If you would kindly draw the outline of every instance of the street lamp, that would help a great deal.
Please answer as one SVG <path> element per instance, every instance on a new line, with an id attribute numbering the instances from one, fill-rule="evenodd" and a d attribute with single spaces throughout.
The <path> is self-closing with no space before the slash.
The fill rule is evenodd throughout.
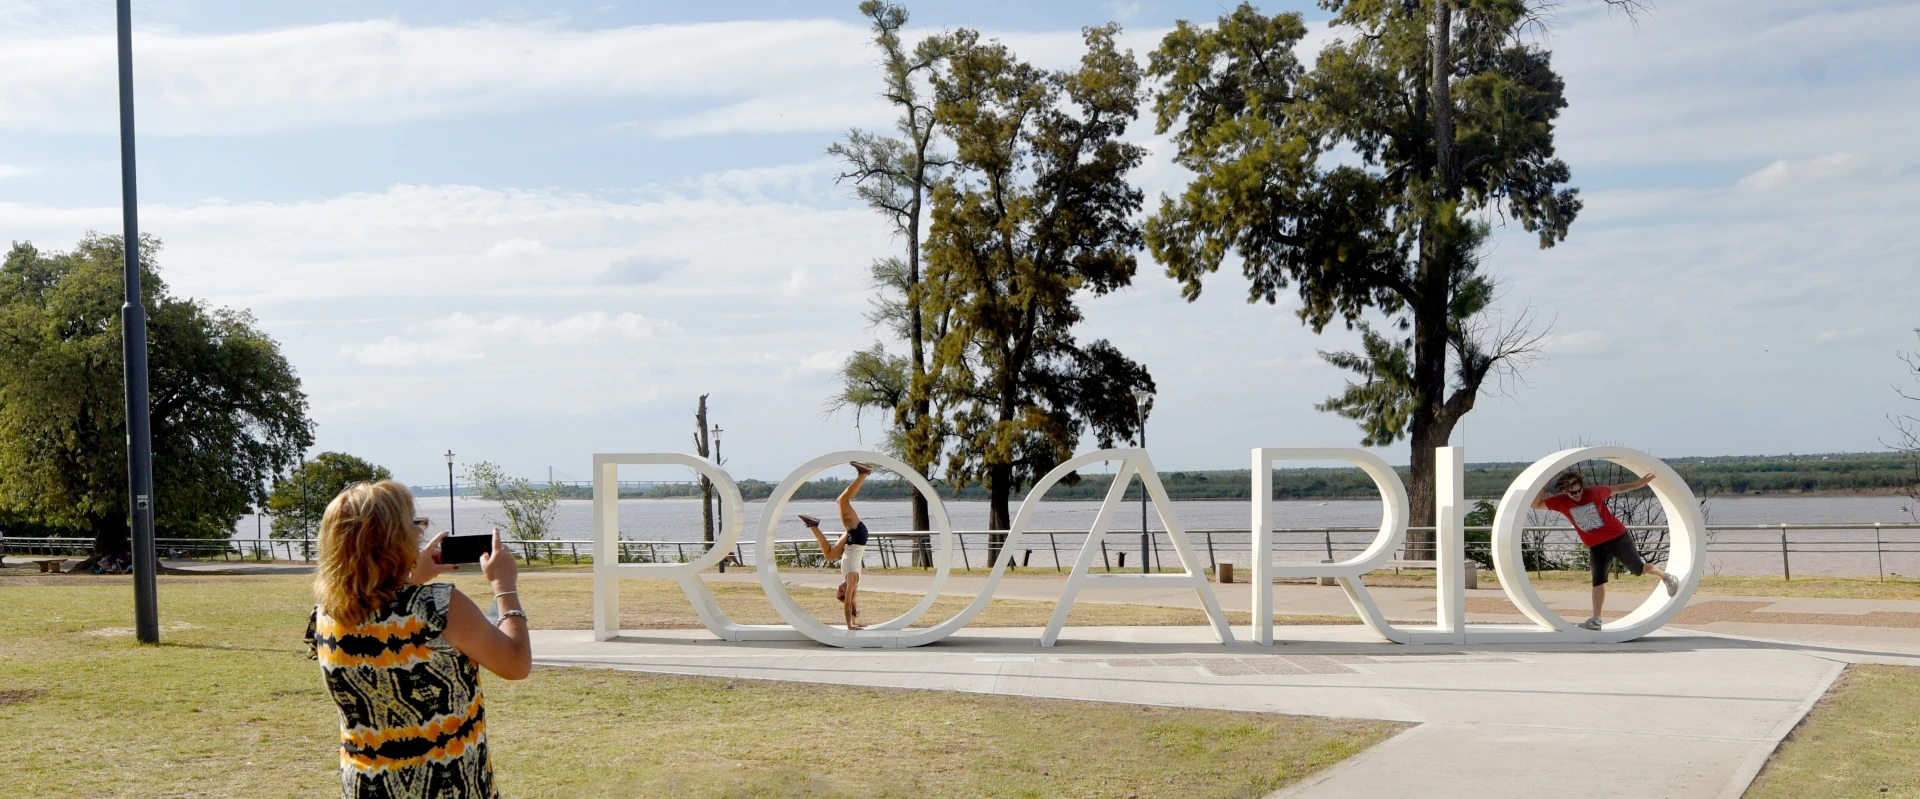
<path id="1" fill-rule="evenodd" d="M 720 454 L 722 427 L 715 423 L 711 428 L 713 461 L 716 466 L 724 465 Z M 716 534 L 720 529 L 724 529 L 724 502 L 718 502 L 716 506 L 715 516 L 716 522 Z"/>
<path id="2" fill-rule="evenodd" d="M 142 643 L 159 643 L 156 588 L 157 554 L 155 546 L 148 362 L 147 315 L 142 299 L 135 152 L 130 0 L 118 0 L 117 7 L 117 52 L 123 217 L 123 286 L 125 299 L 121 311 L 124 374 L 129 534 L 133 573 L 136 638 Z"/>
<path id="3" fill-rule="evenodd" d="M 1142 510 L 1141 557 L 1143 574 L 1150 573 L 1149 556 L 1151 541 L 1148 525 L 1148 501 L 1146 480 L 1141 473 L 1142 492 L 1141 503 Z M 1152 392 L 1143 389 L 1132 392 L 1136 402 L 1137 419 L 1139 426 L 1139 436 L 1140 448 L 1144 451 L 1146 447 L 1146 423 L 1147 407 L 1153 396 Z"/>
<path id="4" fill-rule="evenodd" d="M 448 494 L 449 500 L 449 535 L 456 534 L 457 526 L 455 519 L 454 500 L 454 468 L 455 454 L 449 449 L 444 455 L 447 466 L 449 478 Z"/>

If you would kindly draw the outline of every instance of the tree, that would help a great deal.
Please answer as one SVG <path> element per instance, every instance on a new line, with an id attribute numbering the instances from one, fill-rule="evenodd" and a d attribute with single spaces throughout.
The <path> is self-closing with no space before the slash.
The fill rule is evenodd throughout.
<path id="1" fill-rule="evenodd" d="M 484 460 L 469 466 L 464 475 L 474 494 L 480 498 L 499 502 L 504 518 L 488 515 L 488 521 L 505 528 L 509 539 L 525 541 L 546 540 L 550 535 L 560 493 L 558 487 L 550 484 L 535 488 L 528 479 L 509 476 L 497 465 Z"/>
<path id="2" fill-rule="evenodd" d="M 852 354 L 841 370 L 845 388 L 827 403 L 830 410 L 853 408 L 857 424 L 860 412 L 872 410 L 892 416 L 884 446 L 923 475 L 932 476 L 946 439 L 935 405 L 937 392 L 927 361 L 928 342 L 946 334 L 945 319 L 927 320 L 921 268 L 921 227 L 925 198 L 949 159 L 935 151 L 938 123 L 922 84 L 945 59 L 949 39 L 929 36 L 909 51 L 898 36 L 910 16 L 903 6 L 870 0 L 860 5 L 860 12 L 871 19 L 875 45 L 880 49 L 886 88 L 882 96 L 899 111 L 895 137 L 852 128 L 845 139 L 827 150 L 847 166 L 838 179 L 853 182 L 855 194 L 883 216 L 905 241 L 905 255 L 878 259 L 870 270 L 879 293 L 871 320 L 908 345 L 905 358 L 888 352 L 883 343 Z M 931 529 L 928 500 L 916 492 L 912 499 L 912 526 L 917 532 Z"/>
<path id="3" fill-rule="evenodd" d="M 1143 148 L 1120 140 L 1141 99 L 1141 71 L 1130 53 L 1115 51 L 1116 25 L 1085 30 L 1086 52 L 1074 71 L 1052 72 L 1024 63 L 999 42 L 980 42 L 972 31 L 960 31 L 950 41 L 948 70 L 934 77 L 936 121 L 955 146 L 955 161 L 934 189 L 925 298 L 931 312 L 951 318 L 951 329 L 937 342 L 933 366 L 954 407 L 948 421 L 956 442 L 947 455 L 948 478 L 958 484 L 982 479 L 989 490 L 991 530 L 1008 530 L 1010 492 L 1070 457 L 1083 431 L 1089 429 L 1104 446 L 1135 431 L 1132 390 L 1154 386 L 1148 371 L 1103 340 L 1082 346 L 1072 332 L 1081 318 L 1078 297 L 1105 294 L 1131 283 L 1141 233 L 1133 219 L 1143 195 L 1127 183 L 1127 173 L 1143 160 Z"/>
<path id="4" fill-rule="evenodd" d="M 1149 73 L 1165 81 L 1155 98 L 1159 133 L 1175 130 L 1176 162 L 1197 174 L 1178 198 L 1164 197 L 1145 227 L 1148 245 L 1191 301 L 1230 253 L 1237 254 L 1252 285 L 1248 302 L 1276 302 L 1281 291 L 1293 287 L 1302 302 L 1298 317 L 1317 334 L 1337 317 L 1361 335 L 1361 351 L 1321 354 L 1360 379 L 1317 407 L 1359 421 L 1365 446 L 1383 446 L 1407 437 L 1411 444 L 1410 494 L 1416 524 L 1432 519 L 1435 451 L 1484 390 L 1527 361 L 1540 343 L 1523 311 L 1504 326 L 1489 320 L 1496 282 L 1481 270 L 1481 248 L 1497 215 L 1516 220 L 1546 248 L 1562 240 L 1581 205 L 1566 164 L 1554 157 L 1554 122 L 1566 102 L 1548 53 L 1524 37 L 1542 9 L 1523 0 L 1388 2 L 1322 0 L 1346 36 L 1327 45 L 1310 71 L 1293 54 L 1307 28 L 1296 12 L 1267 17 L 1245 3 L 1207 29 L 1180 22 L 1151 57 Z M 1432 533 L 1415 534 L 1409 556 L 1426 557 L 1431 552 Z M 1369 311 L 1389 320 L 1384 330 L 1368 322 Z"/>
<path id="5" fill-rule="evenodd" d="M 122 239 L 89 233 L 69 252 L 42 252 L 29 243 L 14 243 L 0 269 L 0 513 L 10 520 L 59 533 L 91 534 L 95 551 L 80 569 L 107 555 L 126 556 L 130 551 L 125 469 L 126 432 L 119 312 L 122 302 Z M 159 536 L 225 539 L 245 510 L 264 500 L 267 478 L 291 465 L 313 440 L 306 399 L 294 370 L 249 314 L 172 296 L 157 274 L 158 239 L 142 237 L 143 291 L 149 314 L 150 380 L 156 525 Z"/>
<path id="6" fill-rule="evenodd" d="M 714 514 L 715 500 L 713 483 L 703 474 L 698 475 L 702 501 L 702 518 L 703 540 L 711 544 L 715 539 L 715 521 Z M 697 454 L 703 458 L 711 458 L 710 435 L 707 413 L 707 394 L 701 394 L 698 399 L 695 415 L 696 430 L 693 435 L 693 441 Z"/>
<path id="7" fill-rule="evenodd" d="M 265 505 L 273 517 L 271 536 L 275 538 L 306 538 L 314 534 L 327 506 L 335 496 L 354 483 L 384 480 L 391 477 L 389 470 L 360 458 L 341 452 L 322 452 L 312 459 L 302 461 L 282 478 L 276 478 Z"/>
<path id="8" fill-rule="evenodd" d="M 1905 454 L 1908 460 L 1909 475 L 1905 493 L 1917 504 L 1906 509 L 1910 515 L 1920 520 L 1920 416 L 1905 414 L 1894 414 L 1889 416 L 1898 434 L 1898 440 L 1890 444 L 1892 448 Z M 1920 382 L 1920 351 L 1904 353 L 1899 356 L 1908 368 L 1909 376 Z M 1920 394 L 1911 394 L 1897 387 L 1895 392 L 1904 399 L 1920 402 Z M 1915 329 L 1916 335 L 1920 335 L 1920 329 Z"/>

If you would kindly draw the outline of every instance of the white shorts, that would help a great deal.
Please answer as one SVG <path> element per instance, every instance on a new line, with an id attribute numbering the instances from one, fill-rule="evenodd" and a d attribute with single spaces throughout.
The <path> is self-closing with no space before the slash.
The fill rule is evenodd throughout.
<path id="1" fill-rule="evenodd" d="M 866 545 L 848 544 L 844 548 L 843 555 L 839 562 L 843 576 L 860 572 Z"/>

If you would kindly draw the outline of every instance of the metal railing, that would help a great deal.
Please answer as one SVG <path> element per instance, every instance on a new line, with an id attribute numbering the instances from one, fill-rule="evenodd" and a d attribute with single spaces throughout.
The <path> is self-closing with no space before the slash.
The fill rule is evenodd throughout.
<path id="1" fill-rule="evenodd" d="M 1835 523 L 1825 524 L 1707 525 L 1709 555 L 1778 555 L 1778 574 L 1791 581 L 1794 555 L 1872 557 L 1876 576 L 1887 577 L 1887 556 L 1920 556 L 1920 523 Z M 223 540 L 164 538 L 155 541 L 163 558 L 261 562 L 276 561 L 311 562 L 315 551 L 313 539 L 238 538 Z M 1371 527 L 1314 527 L 1275 530 L 1274 554 L 1284 560 L 1341 560 L 1365 550 L 1378 530 Z M 1044 553 L 1037 568 L 1071 569 L 1087 534 L 1085 530 L 1032 530 L 1025 532 L 1012 566 L 1034 569 L 1034 554 Z M 925 567 L 925 558 L 915 556 L 932 545 L 933 532 L 875 532 L 867 551 L 869 562 L 884 568 Z M 1247 566 L 1252 558 L 1250 533 L 1243 529 L 1198 529 L 1188 531 L 1189 541 L 1210 570 L 1223 561 Z M 689 562 L 706 553 L 709 544 L 699 541 L 622 539 L 620 561 L 631 563 Z M 1537 555 L 1526 562 L 1572 560 L 1583 547 L 1569 526 L 1525 526 L 1522 553 Z M 591 564 L 594 544 L 587 539 L 508 541 L 524 561 Z M 964 569 L 987 568 L 1004 549 L 1004 531 L 956 530 L 955 566 Z M 28 557 L 86 556 L 91 550 L 91 538 L 8 537 L 0 540 L 7 554 Z M 1138 532 L 1115 530 L 1100 545 L 1101 566 L 1109 570 L 1139 569 L 1141 547 Z M 824 565 L 816 542 L 810 538 L 775 540 L 772 554 L 781 565 Z M 1630 532 L 1655 534 L 1642 550 L 1649 560 L 1664 561 L 1668 547 L 1665 525 L 1634 525 Z M 1164 530 L 1154 530 L 1144 553 L 1154 569 L 1164 569 L 1172 548 Z M 748 566 L 758 563 L 757 542 L 741 541 L 731 562 Z M 1469 541 L 1469 556 L 1488 554 L 1489 541 Z M 1469 526 L 1468 533 L 1490 533 L 1490 527 Z M 1403 548 L 1397 560 L 1406 561 L 1408 552 Z"/>

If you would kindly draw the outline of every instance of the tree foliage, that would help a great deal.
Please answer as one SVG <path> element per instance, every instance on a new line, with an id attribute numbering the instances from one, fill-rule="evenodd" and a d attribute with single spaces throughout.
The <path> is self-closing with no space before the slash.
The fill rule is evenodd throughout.
<path id="1" fill-rule="evenodd" d="M 1496 216 L 1516 221 L 1547 247 L 1563 239 L 1581 204 L 1564 163 L 1554 157 L 1553 125 L 1566 102 L 1549 54 L 1522 34 L 1538 17 L 1525 0 L 1322 0 L 1342 36 L 1325 47 L 1310 70 L 1294 53 L 1307 28 L 1297 12 L 1266 16 L 1245 3 L 1207 28 L 1181 21 L 1151 56 L 1149 73 L 1165 82 L 1154 98 L 1158 132 L 1173 132 L 1176 162 L 1196 175 L 1178 197 L 1164 196 L 1146 226 L 1146 242 L 1190 300 L 1199 296 L 1204 278 L 1235 255 L 1251 284 L 1248 300 L 1273 303 L 1290 288 L 1300 299 L 1299 319 L 1317 333 L 1337 318 L 1362 336 L 1360 352 L 1322 353 L 1328 361 L 1357 375 L 1345 391 L 1318 406 L 1360 422 L 1367 446 L 1411 438 L 1416 519 L 1431 518 L 1433 448 L 1444 444 L 1490 378 L 1524 360 L 1537 344 L 1522 313 L 1505 326 L 1487 320 L 1495 283 L 1482 269 L 1480 253 Z"/>
<path id="2" fill-rule="evenodd" d="M 389 479 L 391 475 L 388 469 L 352 455 L 332 451 L 320 453 L 311 460 L 304 460 L 282 477 L 275 479 L 266 501 L 267 510 L 273 515 L 272 538 L 303 538 L 314 534 L 330 501 L 351 484 Z"/>
<path id="3" fill-rule="evenodd" d="M 489 521 L 504 528 L 512 540 L 545 540 L 550 536 L 560 491 L 556 485 L 535 487 L 528 479 L 509 476 L 497 465 L 484 460 L 469 466 L 464 476 L 477 497 L 501 503 L 500 516 L 487 516 Z"/>
<path id="4" fill-rule="evenodd" d="M 952 406 L 947 421 L 957 441 L 947 455 L 947 478 L 957 484 L 981 479 L 989 489 L 991 528 L 1007 529 L 1010 492 L 1070 456 L 1083 432 L 1091 431 L 1104 446 L 1134 433 L 1136 418 L 1130 391 L 1154 385 L 1146 369 L 1103 340 L 1083 345 L 1073 336 L 1082 295 L 1099 296 L 1130 284 L 1142 235 L 1134 219 L 1143 195 L 1126 180 L 1145 150 L 1120 138 L 1137 113 L 1143 75 L 1130 53 L 1115 49 L 1116 25 L 1085 30 L 1086 51 L 1076 69 L 1054 72 L 1021 61 L 1003 45 L 962 30 L 949 40 L 947 69 L 934 75 L 935 118 L 955 147 L 954 163 L 934 190 L 928 260 L 927 305 L 952 325 L 938 343 L 933 365 Z"/>
<path id="5" fill-rule="evenodd" d="M 88 234 L 69 252 L 41 251 L 29 243 L 14 243 L 0 269 L 0 512 L 10 523 L 62 534 L 92 533 L 98 555 L 128 552 L 125 404 L 121 339 L 123 249 L 120 238 Z M 294 370 L 249 314 L 172 296 L 155 267 L 159 241 L 141 239 L 144 303 L 149 311 L 149 355 L 156 531 L 162 537 L 227 538 L 240 515 L 262 500 L 267 478 L 292 464 L 312 441 L 306 399 Z"/>

